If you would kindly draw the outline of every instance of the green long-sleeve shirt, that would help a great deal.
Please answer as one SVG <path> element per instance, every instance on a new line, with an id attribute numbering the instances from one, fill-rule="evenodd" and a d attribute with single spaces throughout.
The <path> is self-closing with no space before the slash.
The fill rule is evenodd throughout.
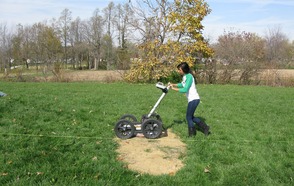
<path id="1" fill-rule="evenodd" d="M 188 73 L 183 76 L 182 82 L 177 84 L 178 89 L 179 87 L 179 92 L 182 93 L 186 93 L 186 94 L 188 101 L 189 102 L 196 99 L 200 99 L 200 97 L 197 91 L 196 86 L 194 80 L 194 78 L 192 74 Z"/>

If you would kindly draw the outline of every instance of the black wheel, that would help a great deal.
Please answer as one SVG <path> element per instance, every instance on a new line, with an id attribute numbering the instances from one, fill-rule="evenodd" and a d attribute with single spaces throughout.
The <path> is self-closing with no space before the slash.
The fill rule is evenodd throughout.
<path id="1" fill-rule="evenodd" d="M 153 113 L 150 118 L 155 119 L 161 122 L 162 122 L 161 118 L 159 114 Z"/>
<path id="2" fill-rule="evenodd" d="M 142 131 L 144 136 L 149 139 L 153 139 L 157 138 L 161 135 L 162 131 L 162 124 L 159 120 L 153 119 L 149 119 L 145 120 L 142 124 Z"/>
<path id="3" fill-rule="evenodd" d="M 115 131 L 116 136 L 122 139 L 127 139 L 133 137 L 135 132 L 135 128 L 132 122 L 128 120 L 124 119 L 123 120 L 119 120 L 116 124 L 114 129 Z"/>
<path id="4" fill-rule="evenodd" d="M 123 119 L 128 120 L 132 122 L 137 122 L 137 119 L 134 115 L 130 114 L 126 114 L 124 115 L 119 119 L 121 120 L 125 120 Z"/>
<path id="5" fill-rule="evenodd" d="M 155 119 L 161 122 L 162 122 L 161 118 L 159 114 L 154 113 L 148 118 L 147 116 L 149 115 L 143 115 L 141 121 L 142 122 L 143 122 L 148 119 Z"/>

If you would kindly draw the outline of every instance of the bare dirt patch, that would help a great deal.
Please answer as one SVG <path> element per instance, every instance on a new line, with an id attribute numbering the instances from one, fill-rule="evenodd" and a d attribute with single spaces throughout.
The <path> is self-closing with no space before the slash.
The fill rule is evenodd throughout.
<path id="1" fill-rule="evenodd" d="M 168 129 L 167 135 L 158 139 L 147 139 L 143 137 L 137 137 L 125 140 L 120 139 L 118 138 L 116 139 L 119 145 L 118 151 L 119 155 L 117 159 L 126 163 L 126 167 L 132 170 L 143 174 L 145 173 L 153 175 L 159 175 L 164 174 L 173 175 L 184 166 L 182 160 L 185 155 L 186 151 L 186 145 L 181 141 L 179 137 L 169 130 Z"/>

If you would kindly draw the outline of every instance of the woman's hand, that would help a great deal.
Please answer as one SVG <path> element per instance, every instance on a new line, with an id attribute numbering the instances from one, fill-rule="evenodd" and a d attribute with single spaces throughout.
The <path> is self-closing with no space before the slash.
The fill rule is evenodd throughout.
<path id="1" fill-rule="evenodd" d="M 168 85 L 171 89 L 175 88 L 173 86 L 175 85 L 169 82 Z"/>
<path id="2" fill-rule="evenodd" d="M 168 85 L 168 87 L 169 85 L 171 89 L 177 91 L 178 91 L 178 88 L 176 88 L 177 86 L 177 84 L 173 84 L 169 82 Z"/>

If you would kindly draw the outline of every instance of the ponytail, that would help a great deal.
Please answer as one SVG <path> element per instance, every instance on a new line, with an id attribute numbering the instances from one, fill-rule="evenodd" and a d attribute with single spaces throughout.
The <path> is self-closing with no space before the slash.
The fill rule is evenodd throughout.
<path id="1" fill-rule="evenodd" d="M 195 82 L 197 82 L 194 74 L 190 68 L 187 62 L 181 62 L 177 67 L 178 69 L 182 69 L 182 71 L 186 74 L 190 73 L 193 77 L 194 79 L 195 84 L 198 84 Z"/>

